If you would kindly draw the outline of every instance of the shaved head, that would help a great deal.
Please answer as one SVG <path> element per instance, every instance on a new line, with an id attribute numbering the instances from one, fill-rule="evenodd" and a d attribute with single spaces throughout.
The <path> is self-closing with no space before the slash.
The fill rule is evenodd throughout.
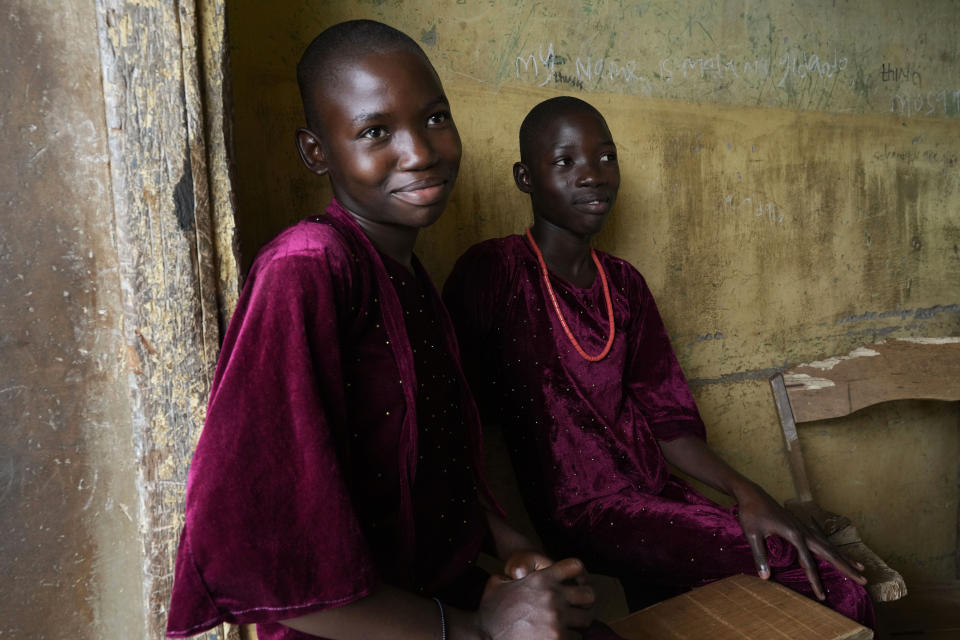
<path id="1" fill-rule="evenodd" d="M 583 100 L 570 96 L 559 96 L 543 101 L 532 108 L 522 122 L 519 133 L 519 140 L 521 160 L 525 164 L 529 163 L 534 144 L 538 141 L 543 131 L 550 122 L 558 116 L 576 112 L 588 112 L 596 115 L 606 126 L 606 121 L 597 109 Z"/>
<path id="2" fill-rule="evenodd" d="M 325 85 L 351 62 L 373 54 L 391 53 L 400 50 L 416 53 L 433 69 L 424 51 L 414 40 L 402 32 L 385 24 L 370 20 L 354 20 L 337 24 L 323 31 L 306 48 L 297 66 L 297 77 L 307 125 L 310 129 L 318 130 L 318 101 L 324 94 Z"/>

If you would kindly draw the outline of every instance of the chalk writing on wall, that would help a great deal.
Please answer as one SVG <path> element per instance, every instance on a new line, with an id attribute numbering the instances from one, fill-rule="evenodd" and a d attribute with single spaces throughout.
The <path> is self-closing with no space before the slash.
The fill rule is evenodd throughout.
<path id="1" fill-rule="evenodd" d="M 770 74 L 770 61 L 761 59 L 745 60 L 736 60 L 728 58 L 719 53 L 708 57 L 685 57 L 677 64 L 676 59 L 669 57 L 661 59 L 656 77 L 667 83 L 673 82 L 676 74 L 685 79 L 691 76 L 703 79 L 710 77 L 720 79 L 732 77 L 734 78 L 751 77 L 767 78 Z"/>
<path id="2" fill-rule="evenodd" d="M 718 52 L 707 57 L 668 57 L 660 60 L 657 76 L 662 82 L 671 83 L 678 79 L 699 78 L 704 80 L 765 79 L 775 73 L 779 80 L 776 86 L 783 87 L 792 76 L 802 80 L 808 76 L 817 76 L 821 78 L 831 78 L 846 69 L 849 63 L 848 58 L 834 51 L 832 57 L 822 57 L 818 54 L 802 50 L 784 53 L 775 60 L 771 58 L 735 59 Z"/>
<path id="3" fill-rule="evenodd" d="M 718 50 L 707 54 L 661 57 L 652 72 L 645 75 L 636 59 L 619 55 L 599 55 L 592 53 L 575 57 L 558 51 L 552 41 L 516 55 L 514 62 L 515 79 L 542 87 L 554 85 L 576 88 L 581 91 L 609 90 L 672 98 L 681 84 L 701 82 L 714 85 L 721 89 L 736 83 L 749 92 L 756 92 L 757 99 L 770 97 L 769 103 L 784 106 L 810 106 L 810 81 L 820 81 L 818 108 L 829 108 L 835 83 L 841 82 L 852 88 L 863 80 L 845 72 L 852 67 L 850 58 L 838 48 L 819 51 L 797 48 L 767 56 L 735 57 Z M 920 68 L 913 64 L 886 61 L 881 63 L 874 77 L 877 86 L 894 91 L 889 97 L 889 112 L 904 116 L 960 116 L 960 90 L 955 88 L 923 89 L 924 77 Z M 771 89 L 779 93 L 779 97 L 771 96 Z"/>
<path id="4" fill-rule="evenodd" d="M 545 48 L 541 45 L 536 52 L 530 52 L 517 56 L 515 62 L 515 77 L 519 79 L 528 79 L 542 87 L 552 83 L 569 85 L 584 90 L 600 83 L 638 84 L 647 82 L 646 78 L 637 74 L 637 62 L 633 59 L 625 60 L 620 58 L 589 55 L 585 57 L 576 57 L 571 64 L 571 58 L 556 54 L 552 41 Z"/>
<path id="5" fill-rule="evenodd" d="M 877 160 L 888 160 L 893 159 L 907 163 L 914 163 L 920 160 L 936 164 L 941 164 L 945 167 L 956 167 L 960 161 L 960 154 L 948 151 L 944 152 L 929 149 L 921 151 L 913 149 L 905 150 L 891 146 L 885 143 L 882 150 L 874 152 L 873 157 Z M 922 140 L 918 138 L 914 143 L 918 143 Z"/>
<path id="6" fill-rule="evenodd" d="M 763 197 L 755 195 L 745 197 L 731 194 L 724 197 L 722 203 L 722 211 L 734 214 L 746 212 L 758 218 L 764 218 L 769 222 L 775 224 L 781 224 L 784 220 L 784 214 L 782 210 L 778 208 L 775 202 L 768 200 L 765 201 Z"/>
<path id="7" fill-rule="evenodd" d="M 960 114 L 960 90 L 942 89 L 938 90 L 911 92 L 901 92 L 890 96 L 890 112 L 905 116 L 918 115 L 955 115 Z"/>
<path id="8" fill-rule="evenodd" d="M 672 83 L 681 79 L 721 80 L 752 79 L 763 80 L 775 74 L 778 87 L 783 87 L 791 78 L 804 79 L 810 76 L 831 80 L 849 66 L 848 58 L 835 49 L 830 56 L 804 50 L 797 50 L 772 58 L 735 59 L 718 52 L 705 56 L 666 57 L 661 59 L 654 77 L 664 83 Z M 646 83 L 648 79 L 638 72 L 637 60 L 629 58 L 587 55 L 574 58 L 558 54 L 552 42 L 516 56 L 515 78 L 531 80 L 541 87 L 555 82 L 568 84 L 584 89 L 591 83 L 602 82 L 623 84 Z"/>
<path id="9" fill-rule="evenodd" d="M 605 51 L 601 54 L 589 51 L 574 56 L 558 50 L 552 40 L 523 51 L 513 58 L 513 75 L 518 81 L 542 87 L 551 86 L 571 88 L 581 91 L 604 91 L 656 97 L 687 99 L 692 91 L 702 96 L 693 86 L 703 82 L 707 93 L 733 91 L 753 95 L 753 101 L 771 106 L 831 109 L 836 84 L 854 85 L 858 79 L 845 76 L 851 60 L 837 48 L 820 51 L 798 48 L 772 53 L 767 56 L 733 57 L 717 50 L 707 55 L 685 55 L 661 57 L 655 67 L 645 72 L 636 59 L 620 53 Z"/>
<path id="10" fill-rule="evenodd" d="M 782 88 L 790 77 L 803 79 L 809 76 L 817 76 L 823 79 L 832 78 L 847 68 L 849 62 L 847 57 L 840 55 L 835 49 L 832 58 L 828 56 L 822 57 L 815 53 L 800 50 L 795 52 L 784 54 L 779 60 L 778 67 L 783 72 L 777 86 Z"/>

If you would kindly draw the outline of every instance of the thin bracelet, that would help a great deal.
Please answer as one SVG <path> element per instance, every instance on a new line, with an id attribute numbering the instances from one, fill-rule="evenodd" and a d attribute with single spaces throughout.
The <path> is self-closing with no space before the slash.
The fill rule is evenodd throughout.
<path id="1" fill-rule="evenodd" d="M 444 606 L 440 599 L 434 596 L 433 599 L 436 603 L 439 609 L 440 618 L 441 626 L 441 640 L 447 640 L 447 629 Z"/>

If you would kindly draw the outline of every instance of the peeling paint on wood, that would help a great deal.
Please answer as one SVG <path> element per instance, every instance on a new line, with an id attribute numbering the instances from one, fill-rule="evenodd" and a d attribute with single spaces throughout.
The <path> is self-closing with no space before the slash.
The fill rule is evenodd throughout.
<path id="1" fill-rule="evenodd" d="M 880 402 L 898 399 L 922 398 L 951 401 L 960 399 L 960 340 L 925 339 L 887 340 L 857 349 L 846 355 L 823 361 L 799 365 L 783 374 L 797 422 L 803 422 L 839 417 Z"/>
<path id="2" fill-rule="evenodd" d="M 832 369 L 840 363 L 852 359 L 866 357 L 874 357 L 880 355 L 876 350 L 864 347 L 856 349 L 845 356 L 833 357 L 828 359 L 806 363 L 798 366 L 824 370 L 828 370 Z"/>
<path id="3" fill-rule="evenodd" d="M 815 390 L 835 386 L 835 383 L 829 379 L 812 377 L 807 374 L 784 374 L 784 382 L 786 387 L 801 387 L 805 390 Z"/>
<path id="4" fill-rule="evenodd" d="M 960 342 L 960 337 L 939 337 L 931 338 L 907 337 L 902 339 L 903 341 L 921 344 L 951 344 Z"/>

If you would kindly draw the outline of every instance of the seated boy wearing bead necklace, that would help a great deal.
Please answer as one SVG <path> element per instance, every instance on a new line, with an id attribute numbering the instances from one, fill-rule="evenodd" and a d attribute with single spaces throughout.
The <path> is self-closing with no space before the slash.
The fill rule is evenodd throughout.
<path id="1" fill-rule="evenodd" d="M 479 420 L 459 365 L 452 327 L 431 281 L 412 252 L 418 231 L 438 220 L 452 191 L 462 148 L 440 80 L 423 51 L 408 36 L 377 22 L 355 21 L 330 27 L 309 45 L 297 69 L 308 127 L 297 132 L 298 149 L 308 169 L 330 179 L 335 197 L 322 216 L 313 216 L 284 231 L 259 252 L 224 340 L 203 431 L 191 465 L 167 631 L 172 638 L 198 634 L 223 622 L 257 623 L 260 640 L 307 638 L 494 638 L 522 640 L 568 638 L 591 621 L 593 596 L 579 561 L 570 558 L 553 564 L 500 518 L 481 472 Z M 507 576 L 488 578 L 473 564 L 488 535 L 505 563 Z"/>
<path id="2" fill-rule="evenodd" d="M 829 543 L 797 521 L 765 491 L 729 467 L 705 442 L 705 428 L 644 278 L 627 261 L 590 249 L 591 238 L 601 230 L 616 198 L 620 180 L 615 143 L 601 114 L 589 104 L 573 97 L 557 97 L 538 104 L 526 117 L 519 132 L 521 161 L 514 165 L 515 185 L 530 196 L 534 222 L 526 234 L 485 241 L 469 249 L 456 264 L 443 292 L 457 331 L 465 368 L 485 420 L 501 425 L 528 511 L 550 553 L 576 553 L 591 569 L 621 577 L 632 609 L 656 592 L 661 596 L 737 573 L 757 573 L 819 600 L 867 626 L 873 623 L 873 606 L 863 586 L 865 579 Z M 722 508 L 670 473 L 667 463 L 735 499 L 737 507 Z"/>

